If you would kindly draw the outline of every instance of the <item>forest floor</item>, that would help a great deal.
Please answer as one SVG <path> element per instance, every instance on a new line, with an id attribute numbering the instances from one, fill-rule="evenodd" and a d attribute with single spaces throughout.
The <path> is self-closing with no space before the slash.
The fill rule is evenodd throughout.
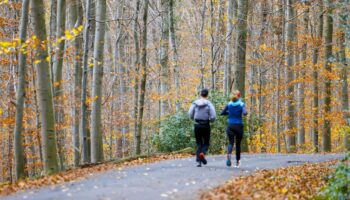
<path id="1" fill-rule="evenodd" d="M 0 198 L 5 200 L 26 199 L 41 200 L 54 199 L 82 199 L 86 200 L 93 199 L 99 199 L 103 200 L 112 199 L 135 199 L 139 200 L 158 199 L 198 199 L 201 193 L 206 192 L 218 186 L 235 177 L 245 175 L 250 175 L 257 171 L 265 169 L 273 169 L 309 163 L 323 162 L 343 158 L 345 155 L 335 154 L 243 154 L 241 168 L 229 168 L 225 166 L 225 156 L 209 156 L 207 165 L 201 168 L 197 168 L 193 158 L 180 158 L 137 166 L 111 169 L 105 172 L 93 173 L 89 174 L 87 178 L 50 186 L 18 192 L 12 195 Z"/>

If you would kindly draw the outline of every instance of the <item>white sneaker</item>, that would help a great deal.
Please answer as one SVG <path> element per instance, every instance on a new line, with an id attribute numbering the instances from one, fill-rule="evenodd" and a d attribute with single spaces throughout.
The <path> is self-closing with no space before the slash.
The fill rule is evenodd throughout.
<path id="1" fill-rule="evenodd" d="M 241 163 L 239 162 L 241 161 L 237 161 L 236 164 L 235 168 L 240 168 Z"/>

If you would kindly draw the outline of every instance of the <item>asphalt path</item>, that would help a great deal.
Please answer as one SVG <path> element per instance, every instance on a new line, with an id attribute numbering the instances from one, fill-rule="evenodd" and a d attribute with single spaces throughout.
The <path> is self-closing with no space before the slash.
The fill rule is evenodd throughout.
<path id="1" fill-rule="evenodd" d="M 225 156 L 207 156 L 208 164 L 200 168 L 196 166 L 193 158 L 170 160 L 149 164 L 121 169 L 112 170 L 100 173 L 90 174 L 87 179 L 65 183 L 54 186 L 19 192 L 12 195 L 0 198 L 3 200 L 21 200 L 25 199 L 36 200 L 61 200 L 65 199 L 70 200 L 145 200 L 168 199 L 179 199 L 183 200 L 192 199 L 197 199 L 201 191 L 208 190 L 221 184 L 235 176 L 247 175 L 252 173 L 257 170 L 266 169 L 271 169 L 309 163 L 322 162 L 337 159 L 341 159 L 345 155 L 335 154 L 243 154 L 240 169 L 225 166 Z"/>

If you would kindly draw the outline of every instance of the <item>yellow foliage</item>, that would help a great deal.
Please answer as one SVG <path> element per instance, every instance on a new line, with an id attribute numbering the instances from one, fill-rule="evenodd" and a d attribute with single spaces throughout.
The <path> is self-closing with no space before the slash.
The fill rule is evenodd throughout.
<path id="1" fill-rule="evenodd" d="M 40 61 L 42 60 L 35 60 L 34 63 L 36 65 L 42 62 Z"/>
<path id="2" fill-rule="evenodd" d="M 0 47 L 7 48 L 8 48 L 13 46 L 13 42 L 1 41 L 0 42 Z"/>
<path id="3" fill-rule="evenodd" d="M 71 32 L 67 30 L 66 32 L 65 30 L 65 38 L 68 40 L 72 40 L 74 37 L 75 36 L 71 34 Z"/>
<path id="4" fill-rule="evenodd" d="M 96 97 L 91 97 L 87 98 L 87 100 L 85 102 L 86 105 L 90 105 L 90 104 L 98 99 L 98 96 L 94 96 Z"/>
<path id="5" fill-rule="evenodd" d="M 0 5 L 7 4 L 9 3 L 9 0 L 2 0 L 0 3 Z"/>

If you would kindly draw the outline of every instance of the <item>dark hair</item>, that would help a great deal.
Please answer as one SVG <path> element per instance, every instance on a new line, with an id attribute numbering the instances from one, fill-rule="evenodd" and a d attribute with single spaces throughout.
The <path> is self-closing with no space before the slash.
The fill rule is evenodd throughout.
<path id="1" fill-rule="evenodd" d="M 208 89 L 202 89 L 200 93 L 201 96 L 204 97 L 208 97 L 209 92 Z"/>

